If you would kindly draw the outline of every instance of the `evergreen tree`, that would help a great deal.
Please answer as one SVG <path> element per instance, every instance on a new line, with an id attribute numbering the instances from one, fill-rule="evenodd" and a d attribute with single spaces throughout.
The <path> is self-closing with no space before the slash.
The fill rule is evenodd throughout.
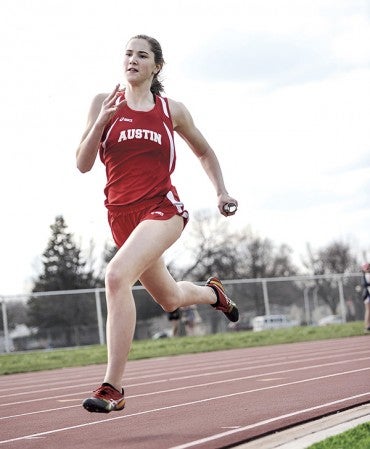
<path id="1" fill-rule="evenodd" d="M 95 287 L 96 283 L 92 269 L 86 271 L 86 261 L 82 259 L 81 251 L 73 240 L 73 235 L 67 231 L 67 226 L 62 216 L 57 216 L 54 223 L 50 226 L 51 230 L 51 236 L 42 257 L 43 268 L 41 273 L 34 283 L 33 292 L 43 292 L 67 290 L 72 290 Z M 52 336 L 54 341 L 57 337 L 63 346 L 78 343 L 79 326 L 88 325 L 96 322 L 95 300 L 94 295 L 60 294 L 62 295 L 39 296 L 33 295 L 28 302 L 29 310 L 28 324 L 42 330 L 58 329 L 57 336 Z"/>
<path id="2" fill-rule="evenodd" d="M 73 240 L 72 234 L 67 231 L 67 226 L 62 216 L 56 216 L 55 223 L 50 226 L 52 233 L 48 243 L 47 247 L 42 256 L 43 267 L 43 271 L 35 282 L 33 292 L 68 290 L 84 288 L 91 288 L 95 287 L 94 275 L 92 271 L 85 271 L 86 261 L 82 260 L 81 251 Z"/>

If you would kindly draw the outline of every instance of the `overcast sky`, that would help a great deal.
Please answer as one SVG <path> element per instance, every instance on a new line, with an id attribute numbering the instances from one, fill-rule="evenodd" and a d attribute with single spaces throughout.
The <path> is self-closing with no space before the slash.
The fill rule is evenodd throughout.
<path id="1" fill-rule="evenodd" d="M 366 0 L 165 0 L 133 2 L 98 0 L 67 2 L 59 0 L 3 0 L 0 4 L 1 73 L 0 94 L 1 151 L 0 178 L 1 188 L 0 295 L 23 293 L 29 290 L 32 278 L 37 276 L 40 255 L 45 250 L 55 216 L 62 214 L 75 238 L 85 248 L 93 238 L 100 249 L 110 236 L 103 204 L 104 168 L 98 160 L 92 172 L 82 175 L 75 167 L 75 151 L 85 126 L 91 99 L 97 92 L 109 92 L 122 78 L 122 59 L 125 46 L 131 36 L 141 33 L 152 35 L 161 42 L 166 62 L 163 76 L 167 96 L 184 103 L 219 157 L 229 192 L 239 200 L 239 213 L 229 221 L 239 227 L 249 225 L 257 235 L 291 246 L 297 259 L 304 255 L 307 242 L 317 249 L 337 239 L 349 243 L 358 251 L 367 250 L 370 258 L 369 208 L 370 174 L 370 2 Z M 181 140 L 177 139 L 178 166 L 173 180 L 190 214 L 202 208 L 217 208 L 214 190 L 195 157 Z"/>

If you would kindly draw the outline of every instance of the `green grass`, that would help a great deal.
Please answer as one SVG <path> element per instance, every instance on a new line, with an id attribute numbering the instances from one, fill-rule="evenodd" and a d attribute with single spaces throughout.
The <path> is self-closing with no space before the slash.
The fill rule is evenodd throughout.
<path id="1" fill-rule="evenodd" d="M 318 443 L 312 445 L 307 449 L 370 449 L 370 423 L 365 423 L 343 433 L 326 439 Z"/>
<path id="2" fill-rule="evenodd" d="M 258 332 L 230 332 L 198 337 L 184 337 L 153 340 L 146 340 L 134 341 L 128 359 L 133 360 L 156 357 L 162 357 L 182 354 L 224 350 L 235 348 L 242 348 L 318 340 L 357 336 L 363 334 L 363 322 L 352 322 L 341 325 L 334 325 L 323 327 L 298 327 Z M 73 348 L 24 352 L 0 355 L 0 375 L 78 366 L 106 363 L 106 347 L 96 345 Z"/>

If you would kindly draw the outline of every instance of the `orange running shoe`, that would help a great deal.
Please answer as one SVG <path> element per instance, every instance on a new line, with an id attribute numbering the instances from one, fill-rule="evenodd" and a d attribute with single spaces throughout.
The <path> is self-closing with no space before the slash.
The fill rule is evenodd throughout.
<path id="1" fill-rule="evenodd" d="M 93 395 L 89 398 L 85 400 L 82 404 L 84 408 L 90 412 L 107 413 L 114 411 L 118 411 L 123 409 L 125 405 L 124 390 L 121 393 L 108 383 L 104 383 L 99 387 L 93 391 Z"/>
<path id="2" fill-rule="evenodd" d="M 225 290 L 221 282 L 218 278 L 214 277 L 210 277 L 206 282 L 206 286 L 211 287 L 216 293 L 218 299 L 216 303 L 211 306 L 218 310 L 222 311 L 229 320 L 236 323 L 239 319 L 239 312 L 237 307 L 235 303 L 231 299 L 226 296 Z"/>

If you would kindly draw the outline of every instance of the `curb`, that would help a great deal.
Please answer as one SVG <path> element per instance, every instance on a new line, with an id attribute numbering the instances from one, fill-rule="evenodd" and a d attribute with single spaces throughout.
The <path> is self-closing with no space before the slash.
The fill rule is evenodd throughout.
<path id="1" fill-rule="evenodd" d="M 366 422 L 370 421 L 370 404 L 363 405 L 340 412 L 297 426 L 288 429 L 283 431 L 278 431 L 274 433 L 240 445 L 236 446 L 239 449 L 306 449 L 311 445 L 326 439 L 331 436 L 337 435 Z"/>

